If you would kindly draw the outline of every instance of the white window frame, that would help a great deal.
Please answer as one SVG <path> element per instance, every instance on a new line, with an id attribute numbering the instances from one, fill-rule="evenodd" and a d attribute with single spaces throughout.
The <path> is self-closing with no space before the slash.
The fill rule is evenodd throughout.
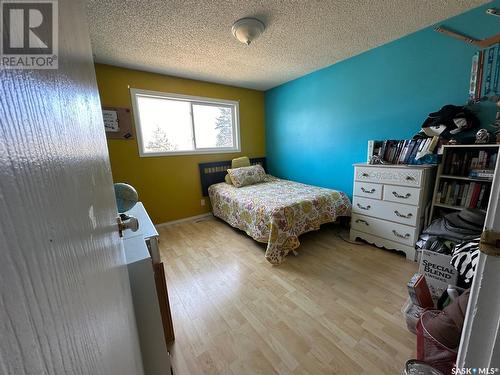
<path id="1" fill-rule="evenodd" d="M 239 102 L 230 100 L 218 99 L 196 96 L 184 95 L 173 93 L 162 92 L 140 89 L 130 88 L 131 99 L 136 129 L 136 134 L 139 152 L 140 157 L 174 156 L 181 155 L 208 154 L 227 153 L 236 153 L 241 152 L 239 116 Z M 144 152 L 144 145 L 142 137 L 138 103 L 137 96 L 147 96 L 170 100 L 177 100 L 189 102 L 191 107 L 191 123 L 192 129 L 194 150 L 158 152 Z M 194 124 L 193 107 L 195 104 L 230 107 L 234 108 L 233 112 L 233 147 L 201 148 L 196 148 L 196 140 Z"/>

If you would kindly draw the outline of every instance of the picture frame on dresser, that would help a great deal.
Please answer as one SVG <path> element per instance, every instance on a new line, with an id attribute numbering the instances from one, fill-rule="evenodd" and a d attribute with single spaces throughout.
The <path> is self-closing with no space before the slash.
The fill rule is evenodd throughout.
<path id="1" fill-rule="evenodd" d="M 351 241 L 361 239 L 378 247 L 405 252 L 407 260 L 416 261 L 416 255 L 415 244 L 424 225 L 429 212 L 434 185 L 435 165 L 394 165 L 358 163 L 353 165 L 354 169 L 354 181 L 350 237 Z"/>

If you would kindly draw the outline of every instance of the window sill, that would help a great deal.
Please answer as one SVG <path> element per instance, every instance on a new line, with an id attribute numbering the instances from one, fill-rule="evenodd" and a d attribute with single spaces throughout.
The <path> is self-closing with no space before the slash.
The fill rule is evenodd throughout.
<path id="1" fill-rule="evenodd" d="M 238 148 L 239 149 L 223 150 L 200 150 L 184 151 L 166 152 L 148 153 L 144 153 L 140 152 L 140 157 L 164 157 L 181 156 L 198 155 L 219 154 L 240 153 L 242 149 Z"/>

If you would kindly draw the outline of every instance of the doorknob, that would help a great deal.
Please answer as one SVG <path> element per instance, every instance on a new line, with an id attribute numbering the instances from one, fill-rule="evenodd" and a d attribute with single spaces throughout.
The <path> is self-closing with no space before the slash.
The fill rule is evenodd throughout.
<path id="1" fill-rule="evenodd" d="M 120 215 L 117 219 L 118 225 L 118 229 L 120 237 L 123 237 L 123 231 L 127 229 L 129 229 L 135 232 L 139 229 L 139 223 L 138 219 L 132 216 L 129 216 L 125 214 L 120 214 Z"/>

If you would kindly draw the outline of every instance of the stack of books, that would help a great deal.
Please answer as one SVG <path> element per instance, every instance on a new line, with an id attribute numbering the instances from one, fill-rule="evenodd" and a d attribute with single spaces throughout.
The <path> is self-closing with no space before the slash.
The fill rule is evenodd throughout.
<path id="1" fill-rule="evenodd" d="M 374 142 L 372 148 L 371 146 L 372 153 L 378 155 L 383 160 L 392 164 L 417 164 L 416 159 L 419 154 L 429 150 L 431 153 L 436 145 L 437 137 L 433 143 L 433 138 L 424 138 L 426 139 L 403 140 L 369 141 Z M 369 144 L 369 154 L 370 152 L 370 142 Z"/>
<path id="2" fill-rule="evenodd" d="M 447 175 L 462 176 L 467 176 L 477 178 L 481 178 L 492 179 L 493 177 L 495 165 L 496 165 L 497 153 L 491 153 L 481 150 L 472 150 L 459 153 L 455 152 L 449 155 L 444 162 L 443 170 L 443 174 Z"/>
<path id="3" fill-rule="evenodd" d="M 436 197 L 436 203 L 439 203 L 447 205 L 468 208 L 486 208 L 489 195 L 490 184 L 478 182 L 470 182 L 450 181 L 441 181 Z"/>
<path id="4" fill-rule="evenodd" d="M 471 178 L 481 179 L 492 180 L 494 176 L 494 169 L 473 169 L 469 171 L 469 175 L 467 175 Z"/>

